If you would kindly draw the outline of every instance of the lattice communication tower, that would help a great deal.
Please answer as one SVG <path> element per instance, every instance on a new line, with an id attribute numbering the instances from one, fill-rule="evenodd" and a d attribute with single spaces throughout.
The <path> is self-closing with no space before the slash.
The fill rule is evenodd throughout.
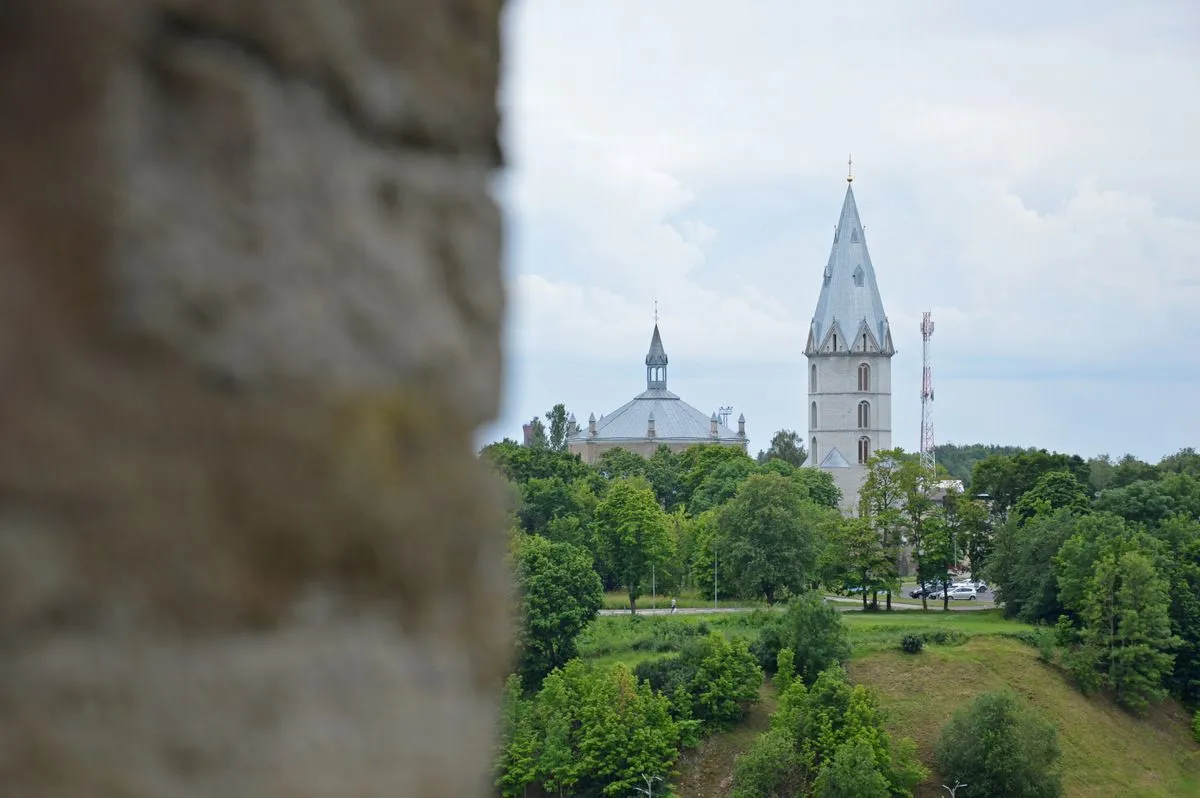
<path id="1" fill-rule="evenodd" d="M 934 394 L 932 382 L 930 359 L 930 341 L 935 328 L 931 316 L 931 312 L 924 312 L 921 326 L 923 343 L 922 403 L 920 445 L 920 459 L 923 467 L 932 473 L 935 465 L 935 442 L 933 420 L 933 408 Z"/>

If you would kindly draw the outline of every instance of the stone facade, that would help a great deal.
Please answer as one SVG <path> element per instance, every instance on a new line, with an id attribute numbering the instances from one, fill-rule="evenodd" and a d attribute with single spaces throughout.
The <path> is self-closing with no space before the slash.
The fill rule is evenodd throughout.
<path id="1" fill-rule="evenodd" d="M 892 448 L 891 359 L 895 353 L 889 324 L 885 314 L 852 189 L 848 186 L 829 259 L 823 273 L 822 286 L 805 351 L 808 361 L 808 394 L 807 409 L 809 457 L 806 464 L 829 472 L 842 493 L 842 512 L 855 513 L 859 490 L 866 477 L 866 462 L 875 451 Z"/>
<path id="2" fill-rule="evenodd" d="M 488 796 L 496 698 L 511 655 L 500 493 L 473 455 L 473 432 L 497 413 L 503 299 L 499 212 L 487 194 L 498 151 L 499 0 L 10 0 L 0 7 L 0 535 L 0 703 L 0 792 L 18 797 Z"/>
<path id="3" fill-rule="evenodd" d="M 672 452 L 679 453 L 692 446 L 707 443 L 703 440 L 665 440 L 647 439 L 623 442 L 590 441 L 586 440 L 569 442 L 568 448 L 571 453 L 579 455 L 584 463 L 595 463 L 605 452 L 615 448 L 622 448 L 648 458 L 654 454 L 660 446 L 665 446 Z M 738 443 L 719 442 L 720 445 L 739 446 L 744 452 L 748 449 L 745 441 Z"/>

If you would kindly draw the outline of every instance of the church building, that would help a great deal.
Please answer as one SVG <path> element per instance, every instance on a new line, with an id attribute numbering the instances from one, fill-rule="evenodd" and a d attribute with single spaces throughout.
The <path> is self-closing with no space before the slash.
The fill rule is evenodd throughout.
<path id="1" fill-rule="evenodd" d="M 866 477 L 866 463 L 874 451 L 892 448 L 891 417 L 891 359 L 895 353 L 890 328 L 882 303 L 852 188 L 853 177 L 848 175 L 848 185 L 827 264 L 823 270 L 821 291 L 812 320 L 805 350 L 808 363 L 808 438 L 809 456 L 806 465 L 829 471 L 842 492 L 842 510 L 852 513 L 857 505 L 857 494 Z"/>
<path id="2" fill-rule="evenodd" d="M 597 419 L 594 413 L 590 414 L 587 425 L 568 438 L 568 451 L 580 455 L 583 463 L 594 463 L 605 451 L 620 447 L 649 458 L 662 444 L 677 452 L 697 444 L 714 444 L 740 447 L 745 452 L 748 444 L 744 416 L 739 416 L 736 434 L 723 424 L 715 412 L 710 416 L 683 401 L 679 396 L 667 390 L 667 372 L 668 360 L 656 321 L 649 349 L 645 359 L 647 389 L 619 408 Z"/>

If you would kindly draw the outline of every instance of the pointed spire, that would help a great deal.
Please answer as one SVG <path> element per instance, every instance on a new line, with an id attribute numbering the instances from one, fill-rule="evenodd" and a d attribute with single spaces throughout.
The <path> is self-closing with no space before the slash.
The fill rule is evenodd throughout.
<path id="1" fill-rule="evenodd" d="M 645 359 L 647 382 L 647 390 L 666 390 L 667 368 L 668 358 L 662 343 L 661 337 L 657 323 L 654 327 L 650 347 Z"/>
<path id="2" fill-rule="evenodd" d="M 851 183 L 851 173 L 828 261 L 823 271 L 821 291 L 812 321 L 806 354 L 833 352 L 844 353 L 864 350 L 863 335 L 867 335 L 865 351 L 887 355 L 894 354 L 888 325 Z"/>

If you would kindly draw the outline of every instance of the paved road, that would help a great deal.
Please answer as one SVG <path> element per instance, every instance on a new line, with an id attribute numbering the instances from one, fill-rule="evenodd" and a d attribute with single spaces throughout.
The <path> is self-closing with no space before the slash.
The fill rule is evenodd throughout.
<path id="1" fill-rule="evenodd" d="M 951 601 L 948 608 L 952 611 L 978 611 L 996 608 L 992 592 L 982 593 L 979 601 Z M 705 608 L 676 608 L 676 614 L 685 615 L 750 612 L 760 607 L 709 607 Z M 861 598 L 839 596 L 824 596 L 826 601 L 836 604 L 840 611 L 852 611 L 857 608 L 861 608 Z M 663 615 L 670 614 L 670 608 L 659 607 L 653 609 L 649 607 L 639 607 L 638 615 Z M 893 602 L 892 607 L 894 611 L 922 610 L 921 604 L 908 604 Z M 603 609 L 597 614 L 607 616 L 626 615 L 630 614 L 628 610 L 620 609 Z M 940 610 L 942 605 L 940 600 L 929 603 L 930 610 Z M 882 598 L 879 605 L 883 606 Z"/>

